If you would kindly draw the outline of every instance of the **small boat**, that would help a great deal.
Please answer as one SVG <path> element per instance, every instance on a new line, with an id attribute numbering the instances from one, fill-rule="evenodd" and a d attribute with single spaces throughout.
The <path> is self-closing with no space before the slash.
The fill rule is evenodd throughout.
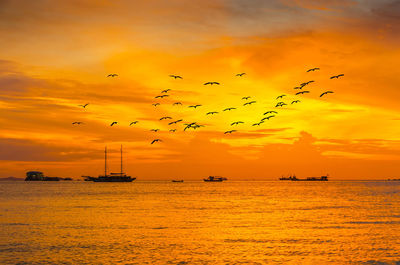
<path id="1" fill-rule="evenodd" d="M 206 182 L 221 182 L 227 180 L 227 178 L 216 176 L 210 176 L 206 179 L 202 179 Z"/>
<path id="2" fill-rule="evenodd" d="M 180 183 L 185 181 L 183 180 L 172 180 L 172 182 Z"/>

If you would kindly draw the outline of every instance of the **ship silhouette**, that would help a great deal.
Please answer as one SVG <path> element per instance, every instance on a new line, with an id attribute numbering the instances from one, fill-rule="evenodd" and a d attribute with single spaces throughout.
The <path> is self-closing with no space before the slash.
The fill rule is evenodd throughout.
<path id="1" fill-rule="evenodd" d="M 135 180 L 136 178 L 126 175 L 123 171 L 123 157 L 122 146 L 121 144 L 120 155 L 121 153 L 120 172 L 107 174 L 107 147 L 105 147 L 105 160 L 104 175 L 100 175 L 96 177 L 85 176 L 85 181 L 102 182 L 131 182 Z"/>

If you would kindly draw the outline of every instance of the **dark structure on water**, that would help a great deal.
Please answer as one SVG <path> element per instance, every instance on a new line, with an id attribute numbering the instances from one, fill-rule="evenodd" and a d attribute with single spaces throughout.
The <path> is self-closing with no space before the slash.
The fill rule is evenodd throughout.
<path id="1" fill-rule="evenodd" d="M 85 181 L 102 182 L 131 182 L 135 180 L 137 178 L 131 178 L 133 177 L 127 175 L 123 172 L 122 155 L 122 146 L 121 144 L 121 149 L 120 151 L 121 155 L 120 172 L 107 174 L 107 147 L 105 147 L 105 162 L 104 175 L 101 175 L 97 177 L 83 176 Z"/>

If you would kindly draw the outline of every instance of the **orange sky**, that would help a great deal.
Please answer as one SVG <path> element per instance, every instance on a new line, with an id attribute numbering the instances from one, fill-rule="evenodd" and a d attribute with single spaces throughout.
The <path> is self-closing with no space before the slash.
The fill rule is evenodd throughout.
<path id="1" fill-rule="evenodd" d="M 333 179 L 383 179 L 400 177 L 400 88 L 400 25 L 400 1 L 345 0 L 323 1 L 276 0 L 272 1 L 248 0 L 156 1 L 100 0 L 21 1 L 0 1 L 1 54 L 0 59 L 0 177 L 23 177 L 27 170 L 42 170 L 46 175 L 78 178 L 82 175 L 99 175 L 103 169 L 103 149 L 106 144 L 111 152 L 109 167 L 117 172 L 119 144 L 124 144 L 126 171 L 140 180 L 183 178 L 200 179 L 209 175 L 222 175 L 231 179 L 276 179 L 282 175 L 295 174 L 300 177 L 319 176 L 328 172 Z M 159 121 L 162 115 L 204 125 L 200 129 L 183 131 L 183 124 L 168 126 L 169 120 Z M 308 80 L 316 80 L 305 88 L 311 92 L 297 97 L 293 88 Z M 276 110 L 279 114 L 259 126 L 251 126 L 261 119 L 267 110 Z M 284 100 L 289 106 L 275 109 L 276 97 L 286 93 Z M 249 96 L 257 103 L 243 107 L 242 96 Z M 171 89 L 167 98 L 155 99 L 165 89 Z M 208 81 L 221 82 L 219 86 L 203 86 Z M 180 74 L 184 79 L 171 79 L 169 74 Z M 320 98 L 320 94 L 328 89 L 335 92 Z M 342 73 L 344 77 L 332 80 L 328 77 Z M 319 67 L 321 71 L 305 72 L 311 67 Z M 119 73 L 117 78 L 107 78 L 108 73 Z M 202 104 L 198 109 L 187 108 L 193 104 Z M 149 144 L 156 138 L 163 139 L 161 143 Z M 210 111 L 219 111 L 215 116 L 205 115 Z M 73 121 L 83 121 L 83 125 L 73 126 Z M 229 112 L 221 111 L 228 107 L 238 108 Z M 246 122 L 236 126 L 229 125 L 235 121 Z M 172 106 L 175 101 L 183 102 L 183 106 Z M 232 128 L 238 131 L 231 134 L 223 134 Z M 90 103 L 86 110 L 77 105 Z M 241 78 L 234 75 L 242 72 L 248 73 Z M 128 126 L 133 120 L 139 120 L 139 124 Z M 109 127 L 112 121 L 118 121 L 117 126 Z M 177 129 L 176 133 L 168 132 L 172 127 Z M 300 103 L 289 105 L 296 98 Z M 151 106 L 159 101 L 160 107 Z M 157 127 L 160 132 L 150 132 Z"/>

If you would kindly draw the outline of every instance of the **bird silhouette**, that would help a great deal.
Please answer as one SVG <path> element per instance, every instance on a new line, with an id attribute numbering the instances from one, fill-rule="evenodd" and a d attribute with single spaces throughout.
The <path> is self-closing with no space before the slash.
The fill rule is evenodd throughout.
<path id="1" fill-rule="evenodd" d="M 191 126 L 194 130 L 195 129 L 202 127 L 205 127 L 205 125 L 193 124 L 195 125 Z"/>
<path id="2" fill-rule="evenodd" d="M 340 77 L 344 76 L 344 74 L 338 74 L 340 75 L 335 75 L 330 77 L 330 79 L 334 79 L 334 78 L 338 79 Z"/>
<path id="3" fill-rule="evenodd" d="M 331 93 L 335 93 L 332 91 L 327 91 L 323 92 L 320 96 L 321 97 L 325 95 Z"/>
<path id="4" fill-rule="evenodd" d="M 187 131 L 185 130 L 193 127 L 198 124 L 195 122 L 191 122 L 193 123 L 187 123 L 183 124 L 185 125 L 184 131 Z"/>
<path id="5" fill-rule="evenodd" d="M 108 74 L 107 77 L 116 77 L 119 75 L 117 74 L 113 73 L 115 74 Z"/>
<path id="6" fill-rule="evenodd" d="M 213 84 L 217 85 L 221 85 L 220 84 L 219 82 L 211 81 L 212 82 L 207 82 L 203 84 L 206 85 L 215 85 Z"/>
<path id="7" fill-rule="evenodd" d="M 176 129 L 171 129 L 168 131 L 172 132 L 176 132 Z"/>
<path id="8" fill-rule="evenodd" d="M 162 142 L 162 140 L 160 139 L 155 139 L 150 143 L 153 144 L 157 142 Z"/>
<path id="9" fill-rule="evenodd" d="M 273 113 L 278 114 L 278 112 L 274 111 L 268 111 L 263 114 L 263 115 L 270 114 L 268 113 Z"/>
<path id="10" fill-rule="evenodd" d="M 237 108 L 231 107 L 229 108 L 227 108 L 222 111 L 228 111 L 236 109 Z"/>
<path id="11" fill-rule="evenodd" d="M 177 102 L 173 103 L 173 105 L 182 105 L 182 103 L 180 102 Z"/>
<path id="12" fill-rule="evenodd" d="M 168 123 L 168 125 L 177 124 L 177 123 L 182 121 L 184 120 L 181 119 Z"/>
<path id="13" fill-rule="evenodd" d="M 294 87 L 294 89 L 302 89 L 303 87 L 304 86 L 300 86 L 298 87 Z"/>
<path id="14" fill-rule="evenodd" d="M 155 97 L 156 98 L 162 98 L 170 96 L 165 94 L 164 95 L 160 95 Z"/>
<path id="15" fill-rule="evenodd" d="M 283 107 L 284 105 L 288 105 L 287 104 L 283 102 L 280 102 L 276 104 L 275 107 Z"/>
<path id="16" fill-rule="evenodd" d="M 306 91 L 297 92 L 295 95 L 303 94 L 308 93 L 310 93 L 310 91 L 304 90 Z"/>
<path id="17" fill-rule="evenodd" d="M 260 121 L 268 120 L 273 117 L 275 117 L 275 115 L 271 115 L 266 117 L 265 117 Z"/>
<path id="18" fill-rule="evenodd" d="M 251 125 L 253 126 L 259 126 L 263 123 L 265 122 L 263 121 L 258 122 L 260 123 L 255 123 Z"/>
<path id="19" fill-rule="evenodd" d="M 195 108 L 196 109 L 198 107 L 203 106 L 199 104 L 195 105 L 191 105 L 187 107 L 190 108 Z"/>
<path id="20" fill-rule="evenodd" d="M 72 122 L 73 125 L 78 125 L 83 124 L 83 122 L 75 121 L 77 122 Z"/>
<path id="21" fill-rule="evenodd" d="M 156 107 L 157 106 L 161 104 L 159 103 L 153 103 L 152 105 Z"/>
<path id="22" fill-rule="evenodd" d="M 225 131 L 224 134 L 230 134 L 237 131 L 238 130 L 228 130 L 230 131 Z"/>
<path id="23" fill-rule="evenodd" d="M 285 96 L 287 95 L 283 94 L 279 96 L 275 99 L 279 99 L 284 97 Z"/>
<path id="24" fill-rule="evenodd" d="M 112 126 L 116 124 L 117 124 L 119 123 L 115 121 L 111 123 L 110 126 Z"/>
<path id="25" fill-rule="evenodd" d="M 295 100 L 291 102 L 291 104 L 298 103 L 301 101 L 299 100 Z"/>
<path id="26" fill-rule="evenodd" d="M 165 89 L 167 90 L 162 90 L 161 93 L 167 93 L 172 89 Z"/>
<path id="27" fill-rule="evenodd" d="M 232 125 L 230 126 L 242 124 L 245 122 L 241 121 L 237 121 L 230 124 Z"/>
<path id="28" fill-rule="evenodd" d="M 211 115 L 219 113 L 215 111 L 211 112 L 206 113 L 206 115 Z"/>
<path id="29" fill-rule="evenodd" d="M 134 125 L 132 124 L 137 124 L 138 122 L 139 121 L 135 121 L 131 122 L 129 126 Z"/>
<path id="30" fill-rule="evenodd" d="M 308 72 L 312 72 L 313 71 L 320 70 L 320 68 L 312 68 L 306 71 Z"/>
<path id="31" fill-rule="evenodd" d="M 149 131 L 157 132 L 160 130 L 158 129 L 152 129 Z"/>
<path id="32" fill-rule="evenodd" d="M 175 79 L 183 79 L 181 76 L 177 75 L 168 75 L 171 77 Z"/>
<path id="33" fill-rule="evenodd" d="M 247 97 L 242 97 L 242 100 L 247 100 L 252 97 L 248 96 L 245 96 Z"/>
<path id="34" fill-rule="evenodd" d="M 77 105 L 82 107 L 85 108 L 90 104 L 88 103 L 87 103 L 83 105 Z"/>
<path id="35" fill-rule="evenodd" d="M 168 116 L 163 116 L 165 117 L 162 117 L 158 120 L 172 119 L 172 118 Z"/>
<path id="36" fill-rule="evenodd" d="M 251 102 L 247 102 L 243 104 L 243 106 L 250 105 L 256 103 L 256 101 L 249 101 Z"/>
<path id="37" fill-rule="evenodd" d="M 242 72 L 244 73 L 239 73 L 235 75 L 241 77 L 242 77 L 242 76 L 246 74 L 247 73 Z"/>

